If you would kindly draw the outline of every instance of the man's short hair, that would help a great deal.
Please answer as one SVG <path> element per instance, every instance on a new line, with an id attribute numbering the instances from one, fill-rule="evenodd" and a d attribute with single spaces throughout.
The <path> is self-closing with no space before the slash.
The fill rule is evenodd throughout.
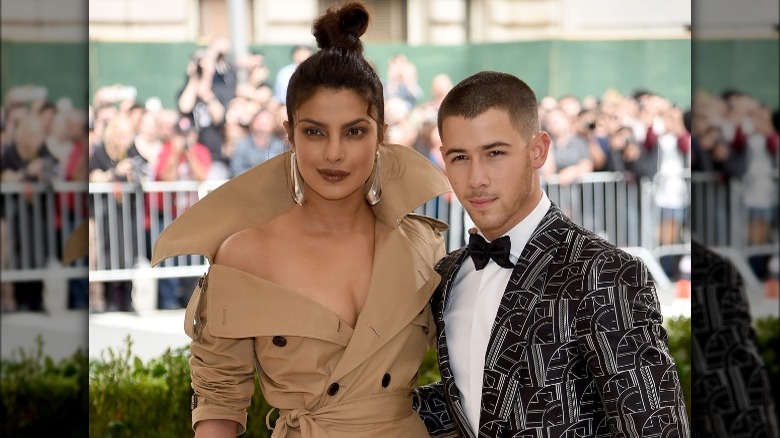
<path id="1" fill-rule="evenodd" d="M 539 125 L 537 101 L 534 91 L 522 80 L 510 74 L 493 71 L 481 71 L 461 81 L 451 89 L 442 102 L 438 115 L 438 130 L 442 136 L 442 122 L 444 118 L 451 116 L 460 116 L 469 119 L 475 118 L 490 109 L 499 109 L 507 113 L 514 128 L 523 135 L 532 136 L 539 130 Z"/>

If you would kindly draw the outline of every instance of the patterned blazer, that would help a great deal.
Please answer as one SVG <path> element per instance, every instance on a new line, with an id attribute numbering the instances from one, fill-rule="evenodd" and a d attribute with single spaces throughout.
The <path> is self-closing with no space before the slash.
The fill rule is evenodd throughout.
<path id="1" fill-rule="evenodd" d="M 485 364 L 478 438 L 619 437 L 687 437 L 690 433 L 680 385 L 673 358 L 669 354 L 654 284 L 642 262 L 572 222 L 553 204 L 523 250 L 504 293 L 492 329 Z M 445 324 L 443 316 L 456 274 L 468 255 L 464 247 L 451 253 L 436 266 L 443 279 L 432 297 L 432 307 L 438 333 L 438 355 L 442 381 L 418 389 L 415 404 L 432 436 L 475 437 L 466 419 L 450 365 Z"/>

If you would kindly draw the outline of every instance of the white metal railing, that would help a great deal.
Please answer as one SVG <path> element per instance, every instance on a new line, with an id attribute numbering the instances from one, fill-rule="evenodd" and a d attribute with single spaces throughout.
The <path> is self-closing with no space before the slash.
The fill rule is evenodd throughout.
<path id="1" fill-rule="evenodd" d="M 80 222 L 89 219 L 94 229 L 94 258 L 89 265 L 89 282 L 200 276 L 207 267 L 205 257 L 188 255 L 169 259 L 152 269 L 149 264 L 151 249 L 160 233 L 180 212 L 225 181 L 183 182 L 106 183 L 90 183 L 88 189 L 79 183 L 29 184 L 2 184 L 3 221 L 9 238 L 3 243 L 10 256 L 2 269 L 3 281 L 21 281 L 48 278 L 66 279 L 84 277 L 86 261 L 80 260 L 65 268 L 59 265 L 60 253 L 69 234 Z M 670 254 L 685 254 L 689 252 L 691 235 L 709 246 L 728 246 L 744 254 L 768 254 L 775 250 L 777 239 L 777 221 L 769 232 L 770 240 L 763 245 L 747 245 L 745 230 L 749 217 L 744 202 L 744 186 L 738 181 L 719 182 L 710 174 L 683 174 L 688 181 L 693 204 L 683 212 L 674 241 L 661 241 L 659 232 L 660 210 L 654 203 L 654 185 L 651 181 L 628 182 L 622 173 L 591 173 L 568 185 L 561 185 L 555 176 L 543 178 L 543 186 L 551 200 L 575 221 L 621 247 L 646 249 L 641 254 L 651 254 L 656 258 Z M 426 203 L 417 210 L 449 223 L 447 245 L 449 250 L 462 246 L 466 240 L 466 231 L 473 224 L 454 196 L 441 196 Z M 777 185 L 777 171 L 773 178 Z"/>

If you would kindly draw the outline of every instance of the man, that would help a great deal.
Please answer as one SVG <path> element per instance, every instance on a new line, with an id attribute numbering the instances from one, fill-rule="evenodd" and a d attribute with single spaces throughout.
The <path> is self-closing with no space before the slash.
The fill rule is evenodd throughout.
<path id="1" fill-rule="evenodd" d="M 479 229 L 472 232 L 468 246 L 451 253 L 436 266 L 443 279 L 431 302 L 438 335 L 438 353 L 442 382 L 418 389 L 416 404 L 432 436 L 457 435 L 464 437 L 592 437 L 689 436 L 688 424 L 677 373 L 668 349 L 654 284 L 640 261 L 570 221 L 542 190 L 537 172 L 546 160 L 551 141 L 548 133 L 539 130 L 536 95 L 523 81 L 509 74 L 482 71 L 457 84 L 442 102 L 438 118 L 446 171 L 454 192 Z"/>

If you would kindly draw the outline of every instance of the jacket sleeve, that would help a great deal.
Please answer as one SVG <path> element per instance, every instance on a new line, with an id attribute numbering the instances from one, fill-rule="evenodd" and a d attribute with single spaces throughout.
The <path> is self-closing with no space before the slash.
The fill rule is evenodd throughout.
<path id="1" fill-rule="evenodd" d="M 254 366 L 255 356 L 253 339 L 231 339 L 214 337 L 209 333 L 207 286 L 209 281 L 207 273 L 189 302 L 185 316 L 185 330 L 192 339 L 190 364 L 192 385 L 194 392 L 192 403 L 192 424 L 194 430 L 199 421 L 214 419 L 223 419 L 235 421 L 239 424 L 238 433 L 242 434 L 246 429 L 247 411 L 254 389 Z M 218 291 L 208 291 L 213 294 Z"/>
<path id="2" fill-rule="evenodd" d="M 619 250 L 611 250 L 594 259 L 584 272 L 587 286 L 576 313 L 575 327 L 579 348 L 594 379 L 606 413 L 609 428 L 613 436 L 637 437 L 669 434 L 687 438 L 690 433 L 681 387 L 674 361 L 668 350 L 666 330 L 661 326 L 662 317 L 654 284 L 642 262 Z"/>
<path id="3" fill-rule="evenodd" d="M 457 437 L 457 428 L 450 414 L 443 391 L 443 382 L 439 381 L 428 385 L 416 388 L 413 399 L 413 408 L 416 410 L 423 421 L 431 437 Z"/>

